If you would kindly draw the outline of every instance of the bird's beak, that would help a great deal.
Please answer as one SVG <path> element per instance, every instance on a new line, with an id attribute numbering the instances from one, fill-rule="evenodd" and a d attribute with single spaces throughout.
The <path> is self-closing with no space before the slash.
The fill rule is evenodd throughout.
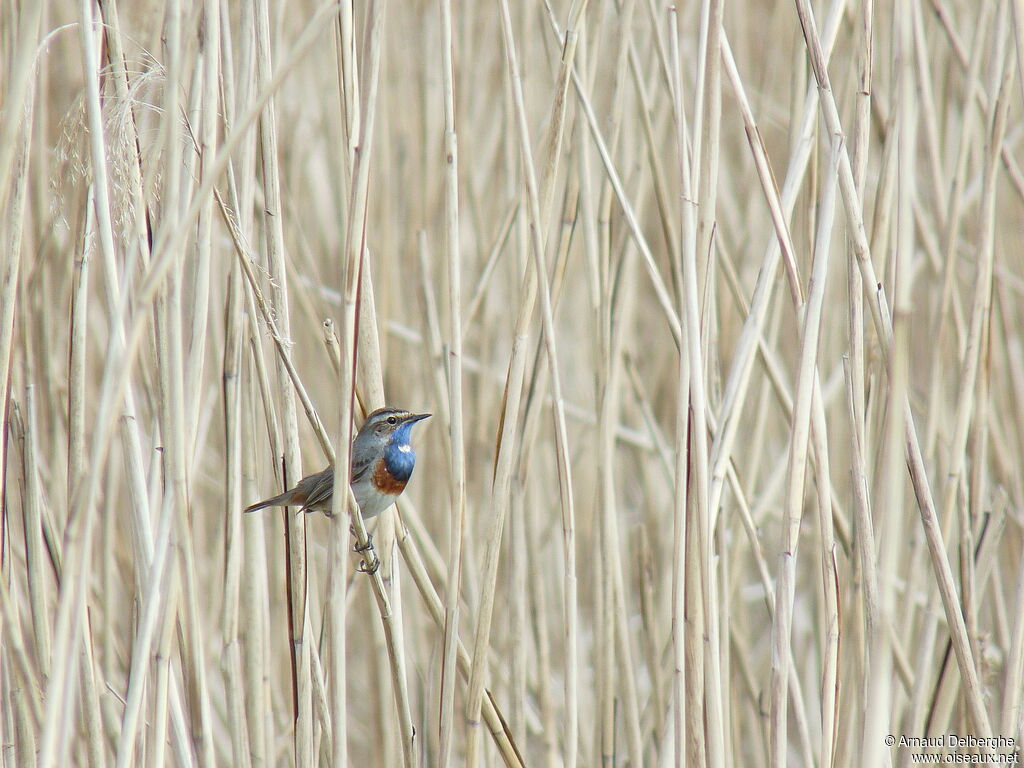
<path id="1" fill-rule="evenodd" d="M 406 423 L 412 424 L 420 421 L 430 417 L 433 414 L 427 413 L 421 414 L 412 414 L 406 418 Z"/>

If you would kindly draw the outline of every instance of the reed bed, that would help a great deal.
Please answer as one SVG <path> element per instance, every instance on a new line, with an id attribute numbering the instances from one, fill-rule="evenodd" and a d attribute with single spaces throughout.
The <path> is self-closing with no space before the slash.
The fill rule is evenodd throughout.
<path id="1" fill-rule="evenodd" d="M 0 399 L 3 405 L 0 577 L 0 762 L 4 767 L 259 766 L 914 766 L 923 753 L 978 762 L 1019 762 L 1024 716 L 1024 316 L 1022 128 L 1023 0 L 815 0 L 667 4 L 649 0 L 469 3 L 181 0 L 48 2 L 13 0 L 0 7 L 2 74 L 0 129 Z M 240 510 L 332 462 L 342 486 L 354 428 L 383 403 L 435 414 L 416 431 L 417 471 L 396 509 L 368 522 L 338 493 L 332 515 Z"/>

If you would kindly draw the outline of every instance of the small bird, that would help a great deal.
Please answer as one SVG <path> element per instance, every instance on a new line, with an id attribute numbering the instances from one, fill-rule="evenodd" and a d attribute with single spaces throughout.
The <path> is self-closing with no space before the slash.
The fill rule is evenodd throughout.
<path id="1" fill-rule="evenodd" d="M 405 489 L 415 466 L 415 455 L 410 442 L 411 428 L 415 423 L 427 418 L 432 414 L 416 414 L 400 409 L 385 407 L 370 413 L 353 442 L 351 453 L 351 488 L 364 518 L 374 517 L 392 505 Z M 332 510 L 334 468 L 329 466 L 322 471 L 301 479 L 292 489 L 247 507 L 244 511 L 249 512 L 273 506 L 299 506 L 301 511 L 320 511 L 330 514 Z"/>

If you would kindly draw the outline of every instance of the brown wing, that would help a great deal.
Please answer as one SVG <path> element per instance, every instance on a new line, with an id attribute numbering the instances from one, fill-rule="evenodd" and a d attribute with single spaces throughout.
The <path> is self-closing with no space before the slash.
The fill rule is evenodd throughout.
<path id="1" fill-rule="evenodd" d="M 366 475 L 367 471 L 371 469 L 374 462 L 374 457 L 371 452 L 367 452 L 367 454 L 358 459 L 353 456 L 351 478 L 350 483 L 355 484 L 358 482 Z"/>
<path id="2" fill-rule="evenodd" d="M 327 467 L 325 470 L 302 479 L 295 488 L 305 497 L 302 510 L 330 511 L 332 502 L 333 490 L 333 481 L 334 471 L 333 467 Z"/>

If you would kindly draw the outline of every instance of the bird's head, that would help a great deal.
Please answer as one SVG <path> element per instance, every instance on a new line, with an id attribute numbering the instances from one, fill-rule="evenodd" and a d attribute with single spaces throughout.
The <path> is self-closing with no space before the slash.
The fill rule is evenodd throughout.
<path id="1" fill-rule="evenodd" d="M 412 426 L 417 422 L 430 417 L 429 413 L 418 414 L 395 408 L 385 407 L 371 413 L 362 427 L 360 433 L 369 433 L 378 439 L 386 440 L 391 439 L 403 443 L 408 443 Z"/>

